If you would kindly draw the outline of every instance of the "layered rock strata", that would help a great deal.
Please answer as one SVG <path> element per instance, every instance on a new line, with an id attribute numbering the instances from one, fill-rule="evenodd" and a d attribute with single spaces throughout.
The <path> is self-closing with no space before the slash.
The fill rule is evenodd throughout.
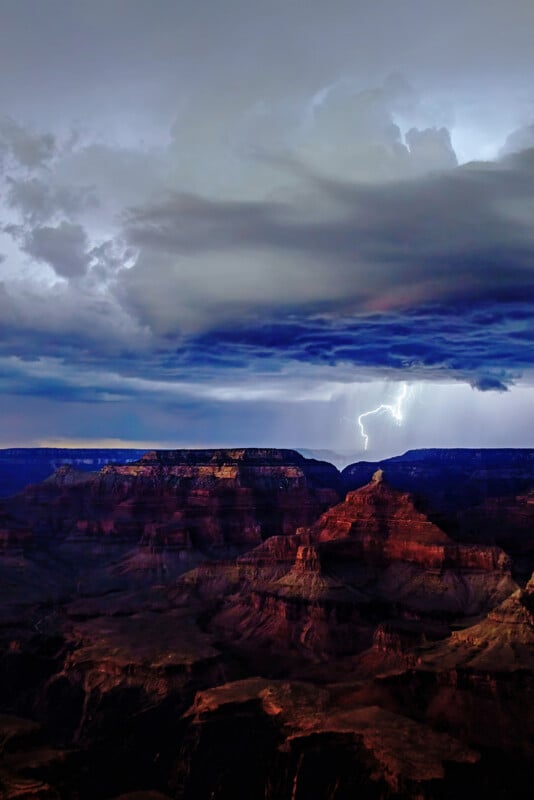
<path id="1" fill-rule="evenodd" d="M 254 546 L 270 536 L 292 534 L 299 526 L 311 524 L 326 507 L 339 500 L 340 477 L 337 470 L 329 464 L 307 460 L 294 451 L 247 449 L 241 450 L 171 451 L 152 451 L 130 465 L 106 465 L 97 473 L 78 472 L 69 466 L 62 466 L 48 479 L 4 503 L 5 513 L 43 536 L 112 537 L 138 541 L 149 546 L 207 549 L 232 546 L 244 548 Z"/>
<path id="2" fill-rule="evenodd" d="M 238 559 L 231 576 L 233 593 L 212 621 L 219 635 L 229 637 L 248 649 L 268 648 L 280 655 L 293 653 L 316 660 L 357 653 L 371 645 L 377 623 L 384 618 L 411 619 L 419 623 L 421 633 L 435 628 L 435 621 L 461 619 L 486 612 L 508 596 L 517 587 L 511 576 L 510 559 L 498 547 L 457 544 L 416 508 L 410 495 L 390 488 L 379 471 L 367 486 L 348 494 L 344 502 L 329 509 L 309 528 L 289 537 L 275 537 Z M 201 587 L 205 597 L 210 596 L 210 577 L 201 568 L 188 579 L 189 586 Z"/>

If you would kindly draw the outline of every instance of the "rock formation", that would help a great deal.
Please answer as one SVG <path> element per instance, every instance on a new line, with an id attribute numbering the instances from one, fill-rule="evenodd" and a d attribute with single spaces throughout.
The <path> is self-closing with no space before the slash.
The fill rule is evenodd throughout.
<path id="1" fill-rule="evenodd" d="M 533 525 L 534 505 L 532 498 L 534 482 L 534 449 L 482 449 L 433 449 L 412 451 L 377 463 L 361 462 L 347 466 L 342 473 L 345 488 L 350 491 L 360 487 L 369 481 L 374 470 L 381 467 L 386 471 L 389 484 L 400 490 L 415 493 L 430 518 L 457 541 L 499 545 L 514 560 L 514 574 L 526 581 L 534 568 L 534 529 Z"/>
<path id="2" fill-rule="evenodd" d="M 511 576 L 511 561 L 498 547 L 461 545 L 451 539 L 416 508 L 410 495 L 391 488 L 379 473 L 368 485 L 348 494 L 345 501 L 329 509 L 310 527 L 288 537 L 275 537 L 238 559 L 239 573 L 234 567 L 232 593 L 213 620 L 214 629 L 253 659 L 259 658 L 261 649 L 268 649 L 280 658 L 326 662 L 333 657 L 356 655 L 371 645 L 377 624 L 381 619 L 410 619 L 419 625 L 419 637 L 435 629 L 441 619 L 458 620 L 488 611 L 517 588 Z M 210 578 L 202 567 L 186 580 L 206 596 L 210 596 Z M 215 583 L 212 598 L 222 585 Z"/>
<path id="3" fill-rule="evenodd" d="M 110 465 L 92 474 L 62 464 L 52 477 L 1 503 L 0 515 L 0 796 L 9 800 L 343 800 L 357 796 L 386 800 L 438 800 L 484 796 L 500 800 L 521 795 L 520 779 L 534 768 L 534 579 L 523 580 L 529 557 L 531 489 L 510 474 L 510 464 L 527 473 L 525 454 L 509 456 L 503 484 L 517 494 L 499 493 L 497 464 L 492 470 L 490 497 L 483 497 L 478 478 L 454 500 L 460 462 L 466 482 L 467 464 L 490 457 L 473 455 L 431 456 L 429 470 L 446 477 L 430 498 L 442 498 L 439 511 L 420 492 L 397 486 L 387 463 L 342 499 L 337 470 L 289 451 L 269 450 L 155 451 L 130 464 Z M 425 460 L 410 455 L 411 482 L 425 486 Z"/>
<path id="4" fill-rule="evenodd" d="M 298 526 L 310 524 L 327 507 L 339 499 L 340 474 L 329 464 L 307 460 L 294 451 L 249 449 L 241 450 L 156 451 L 147 453 L 138 461 L 125 465 L 106 465 L 97 473 L 78 472 L 69 466 L 62 466 L 43 483 L 30 487 L 10 501 L 4 501 L 5 508 L 34 529 L 63 537 L 75 534 L 91 537 L 114 536 L 152 545 L 205 549 L 229 546 L 244 548 L 254 546 L 272 535 L 293 533 Z"/>
<path id="5" fill-rule="evenodd" d="M 478 754 L 447 734 L 437 733 L 425 725 L 373 706 L 365 707 L 340 702 L 328 690 L 300 682 L 275 681 L 253 678 L 198 693 L 186 717 L 190 720 L 178 759 L 176 778 L 184 799 L 246 797 L 252 800 L 306 800 L 310 798 L 389 797 L 405 798 L 432 797 L 432 787 L 437 781 L 450 798 L 460 792 L 472 766 L 478 761 Z M 213 751 L 214 739 L 220 745 Z M 211 768 L 204 768 L 208 760 Z"/>

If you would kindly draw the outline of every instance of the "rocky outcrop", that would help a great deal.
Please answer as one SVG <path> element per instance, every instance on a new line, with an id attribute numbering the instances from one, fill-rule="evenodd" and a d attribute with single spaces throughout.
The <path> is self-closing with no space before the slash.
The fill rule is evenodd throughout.
<path id="1" fill-rule="evenodd" d="M 446 567 L 465 569 L 477 569 L 490 572 L 496 570 L 505 571 L 510 569 L 510 559 L 498 548 L 458 545 L 423 513 L 417 509 L 412 495 L 392 488 L 384 478 L 382 469 L 375 472 L 370 483 L 358 490 L 348 493 L 344 502 L 326 511 L 310 529 L 310 539 L 323 542 L 351 539 L 356 554 L 358 548 L 363 558 L 379 563 L 401 561 L 418 564 L 429 569 L 440 569 Z"/>
<path id="2" fill-rule="evenodd" d="M 13 641 L 7 653 L 0 652 L 1 702 L 13 714 L 31 716 L 46 725 L 40 735 L 38 750 L 28 736 L 16 757 L 6 756 L 2 763 L 0 738 L 0 786 L 4 785 L 7 799 L 19 797 L 15 792 L 26 786 L 36 792 L 21 797 L 55 799 L 70 796 L 87 800 L 110 797 L 120 792 L 146 786 L 160 787 L 167 775 L 168 761 L 179 738 L 180 717 L 199 690 L 239 677 L 239 668 L 218 650 L 211 635 L 202 631 L 196 621 L 198 607 L 177 608 L 168 600 L 162 587 L 140 593 L 117 593 L 81 598 L 64 605 L 60 613 L 27 641 Z M 27 726 L 31 734 L 38 726 Z M 29 658 L 32 646 L 36 655 Z M 0 714 L 0 737 L 2 732 L 2 718 Z"/>
<path id="3" fill-rule="evenodd" d="M 156 451 L 147 453 L 137 462 L 125 465 L 107 465 L 96 474 L 79 472 L 68 466 L 62 466 L 46 481 L 25 491 L 5 504 L 7 511 L 38 533 L 81 538 L 108 537 L 121 538 L 152 547 L 210 549 L 234 547 L 244 549 L 254 546 L 271 536 L 293 534 L 298 526 L 309 525 L 327 507 L 339 499 L 339 472 L 329 464 L 307 460 L 294 451 L 259 449 L 239 450 L 204 450 Z"/>
<path id="4" fill-rule="evenodd" d="M 399 490 L 414 493 L 427 514 L 456 541 L 487 545 L 494 544 L 502 548 L 514 561 L 514 573 L 523 581 L 534 569 L 534 539 L 532 494 L 534 490 L 534 449 L 457 449 L 414 450 L 377 463 L 359 462 L 347 466 L 342 473 L 345 489 L 351 491 L 367 483 L 376 469 L 380 467 L 386 471 L 390 485 Z"/>
<path id="5" fill-rule="evenodd" d="M 455 632 L 438 644 L 421 646 L 413 650 L 408 670 L 399 670 L 399 663 L 392 674 L 386 673 L 375 681 L 381 689 L 381 702 L 394 708 L 413 711 L 417 697 L 419 718 L 448 731 L 461 731 L 463 740 L 478 748 L 494 750 L 531 761 L 534 755 L 534 579 L 525 588 L 517 590 L 491 611 L 482 621 Z"/>
<path id="6" fill-rule="evenodd" d="M 0 552 L 22 550 L 27 543 L 31 540 L 32 534 L 30 527 L 22 522 L 17 520 L 7 513 L 0 512 Z"/>
<path id="7" fill-rule="evenodd" d="M 63 751 L 48 746 L 44 743 L 40 726 L 31 720 L 10 715 L 0 714 L 0 796 L 5 800 L 60 800 L 60 793 L 51 783 L 57 776 L 67 759 L 67 754 Z"/>
<path id="8" fill-rule="evenodd" d="M 415 620 L 419 626 L 415 634 L 424 638 L 444 616 L 450 620 L 487 612 L 517 588 L 510 574 L 510 560 L 499 548 L 457 544 L 417 509 L 411 496 L 391 488 L 379 472 L 368 485 L 349 494 L 344 502 L 329 509 L 310 527 L 288 537 L 274 537 L 240 558 L 233 579 L 232 593 L 215 616 L 212 623 L 218 635 L 232 642 L 255 663 L 261 650 L 267 648 L 282 658 L 325 662 L 334 657 L 355 656 L 371 646 L 380 617 Z M 196 576 L 197 583 L 202 584 L 201 571 Z"/>
<path id="9" fill-rule="evenodd" d="M 487 670 L 495 672 L 513 672 L 519 670 L 534 671 L 534 578 L 531 579 L 524 589 L 518 589 L 490 612 L 481 622 L 458 632 L 454 632 L 448 641 L 445 649 L 432 655 L 427 659 L 427 663 L 435 663 L 439 660 L 444 668 L 461 666 L 482 671 Z"/>
<path id="10" fill-rule="evenodd" d="M 188 722 L 177 765 L 176 778 L 183 800 L 228 799 L 245 796 L 251 800 L 306 800 L 313 798 L 340 799 L 358 795 L 363 797 L 432 798 L 434 785 L 439 782 L 443 796 L 455 796 L 466 785 L 479 755 L 448 735 L 434 732 L 427 726 L 376 707 L 356 707 L 334 698 L 329 691 L 301 682 L 270 681 L 254 678 L 199 693 L 186 717 Z"/>

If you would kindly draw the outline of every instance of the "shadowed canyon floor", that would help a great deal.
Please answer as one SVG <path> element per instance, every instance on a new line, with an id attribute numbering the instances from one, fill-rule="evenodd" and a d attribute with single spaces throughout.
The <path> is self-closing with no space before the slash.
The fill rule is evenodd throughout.
<path id="1" fill-rule="evenodd" d="M 343 471 L 288 450 L 153 451 L 128 464 L 108 464 L 96 472 L 82 472 L 62 464 L 50 478 L 0 502 L 0 796 L 9 800 L 165 800 L 347 800 L 355 797 L 399 800 L 520 796 L 521 777 L 534 768 L 534 451 L 416 451 L 378 465 L 356 464 Z"/>

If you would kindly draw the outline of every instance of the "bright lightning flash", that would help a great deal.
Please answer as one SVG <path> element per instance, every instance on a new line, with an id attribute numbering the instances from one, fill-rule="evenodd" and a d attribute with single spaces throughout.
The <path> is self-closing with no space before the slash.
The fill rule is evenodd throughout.
<path id="1" fill-rule="evenodd" d="M 399 426 L 403 420 L 402 406 L 408 392 L 407 383 L 402 383 L 398 396 L 394 404 L 382 404 L 372 410 L 360 414 L 357 419 L 361 434 L 364 440 L 364 450 L 368 450 L 369 437 L 366 433 L 362 420 L 368 416 L 377 414 L 385 411 L 391 414 L 391 415 Z"/>

